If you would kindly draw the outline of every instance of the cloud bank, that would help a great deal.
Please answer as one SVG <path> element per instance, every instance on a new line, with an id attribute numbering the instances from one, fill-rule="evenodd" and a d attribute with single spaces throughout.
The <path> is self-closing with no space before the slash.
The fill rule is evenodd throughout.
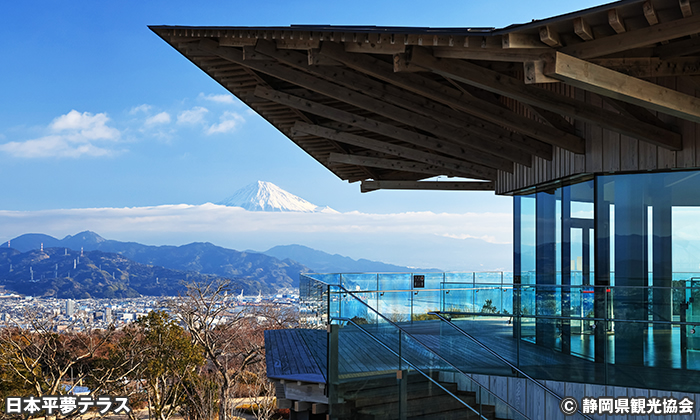
<path id="1" fill-rule="evenodd" d="M 228 248 L 265 250 L 276 245 L 296 243 L 357 258 L 375 259 L 397 264 L 448 269 L 466 269 L 482 262 L 485 256 L 475 257 L 491 249 L 508 250 L 512 240 L 511 215 L 504 213 L 474 213 L 456 214 L 424 212 L 415 212 L 388 214 L 372 214 L 356 212 L 328 214 L 324 213 L 282 213 L 252 212 L 236 207 L 229 207 L 209 203 L 201 205 L 171 205 L 130 208 L 98 208 L 31 211 L 0 211 L 0 227 L 5 241 L 25 233 L 45 233 L 59 238 L 85 230 L 92 230 L 106 238 L 158 245 L 208 241 Z M 503 251 L 487 269 L 510 265 L 511 251 Z"/>

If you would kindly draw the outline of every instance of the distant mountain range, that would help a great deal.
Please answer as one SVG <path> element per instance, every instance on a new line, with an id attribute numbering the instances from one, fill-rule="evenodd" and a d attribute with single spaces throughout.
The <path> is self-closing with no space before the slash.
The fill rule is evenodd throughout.
<path id="1" fill-rule="evenodd" d="M 331 254 L 300 245 L 284 245 L 280 246 L 276 246 L 264 252 L 264 254 L 284 260 L 294 260 L 310 268 L 313 272 L 322 273 L 343 273 L 372 272 L 410 272 L 414 271 L 429 272 L 438 272 L 443 270 L 435 269 L 420 269 L 390 264 L 364 259 L 355 260 L 349 257 L 343 256 L 336 254 Z"/>
<path id="2" fill-rule="evenodd" d="M 56 248 L 77 251 L 101 251 L 102 253 L 115 254 L 134 263 L 156 266 L 185 273 L 206 275 L 232 279 L 240 283 L 245 293 L 274 293 L 281 289 L 298 287 L 299 273 L 309 271 L 308 268 L 294 261 L 285 261 L 260 253 L 241 252 L 216 246 L 210 243 L 193 243 L 181 246 L 150 246 L 132 242 L 123 242 L 105 239 L 93 232 L 85 231 L 59 240 L 48 235 L 40 234 L 25 234 L 9 241 L 10 248 L 24 253 L 42 248 L 46 250 Z M 172 287 L 168 286 L 154 294 L 168 294 Z M 3 276 L 0 267 L 0 282 Z"/>
<path id="3" fill-rule="evenodd" d="M 124 298 L 151 295 L 159 296 L 176 295 L 184 291 L 186 282 L 199 282 L 204 283 L 214 280 L 217 276 L 199 274 L 195 272 L 174 270 L 134 262 L 118 254 L 95 251 L 82 252 L 61 248 L 44 248 L 44 250 L 32 250 L 24 253 L 11 248 L 0 248 L 0 285 L 6 290 L 26 295 L 63 298 Z M 251 293 L 254 290 L 242 281 L 235 284 Z"/>
<path id="4" fill-rule="evenodd" d="M 258 181 L 238 190 L 231 196 L 216 204 L 243 208 L 250 211 L 294 212 L 313 212 L 338 213 L 329 207 L 320 207 L 282 189 L 271 182 Z"/>
<path id="5" fill-rule="evenodd" d="M 108 240 L 90 230 L 60 239 L 44 234 L 24 234 L 0 245 L 0 285 L 9 291 L 25 294 L 66 298 L 101 297 L 128 297 L 142 295 L 175 295 L 183 291 L 185 281 L 209 281 L 215 278 L 229 278 L 246 294 L 272 294 L 282 289 L 297 288 L 300 272 L 389 272 L 440 271 L 410 268 L 363 259 L 357 260 L 335 254 L 330 254 L 299 245 L 276 246 L 264 252 L 247 251 L 243 252 L 216 246 L 210 243 L 195 243 L 179 246 L 150 246 L 137 243 Z"/>

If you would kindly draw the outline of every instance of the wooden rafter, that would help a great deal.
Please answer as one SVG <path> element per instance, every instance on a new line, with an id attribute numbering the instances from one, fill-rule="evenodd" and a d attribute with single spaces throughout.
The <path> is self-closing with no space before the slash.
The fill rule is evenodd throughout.
<path id="1" fill-rule="evenodd" d="M 448 77 L 494 92 L 501 94 L 527 104 L 535 106 L 583 121 L 591 123 L 673 150 L 678 150 L 682 147 L 680 136 L 676 133 L 670 132 L 661 128 L 619 115 L 608 115 L 601 113 L 599 108 L 591 104 L 531 85 L 527 85 L 523 82 L 514 78 L 495 72 L 465 61 L 438 59 L 429 54 L 425 49 L 414 47 L 412 59 L 415 63 L 438 74 Z"/>
<path id="2" fill-rule="evenodd" d="M 635 58 L 612 58 L 596 59 L 586 60 L 592 63 L 627 75 L 639 78 L 664 77 L 687 76 L 700 75 L 700 57 L 695 56 L 693 57 L 684 57 L 667 59 L 663 59 L 655 57 Z M 697 42 L 699 49 L 700 47 L 700 42 Z"/>
<path id="3" fill-rule="evenodd" d="M 521 157 L 514 152 L 495 150 L 484 152 L 475 148 L 470 144 L 479 141 L 472 133 L 457 129 L 448 127 L 436 121 L 407 110 L 374 98 L 331 82 L 322 80 L 307 73 L 273 62 L 254 61 L 246 64 L 253 69 L 304 88 L 369 111 L 398 122 L 434 134 L 439 137 L 439 147 L 456 155 L 466 157 L 471 161 L 478 162 L 484 165 L 512 172 L 512 161 L 520 161 Z M 202 48 L 224 58 L 234 61 L 242 59 L 240 51 L 218 47 L 212 43 L 202 42 Z M 496 153 L 507 156 L 497 156 Z"/>
<path id="4" fill-rule="evenodd" d="M 417 162 L 407 161 L 396 159 L 391 159 L 363 156 L 363 155 L 331 153 L 328 159 L 329 165 L 340 163 L 345 164 L 385 169 L 392 170 L 434 175 L 463 176 L 468 176 L 466 174 L 455 171 L 451 171 L 443 167 L 425 164 Z"/>
<path id="5" fill-rule="evenodd" d="M 583 153 L 585 149 L 583 139 L 500 107 L 479 99 L 467 96 L 455 89 L 418 75 L 412 74 L 397 74 L 393 72 L 391 67 L 371 57 L 360 55 L 348 54 L 338 48 L 332 43 L 323 43 L 321 53 L 341 62 L 347 66 L 409 91 L 420 95 L 453 108 L 540 140 L 578 153 Z"/>
<path id="6" fill-rule="evenodd" d="M 385 123 L 367 118 L 354 114 L 270 89 L 256 88 L 255 96 L 290 106 L 310 113 L 358 127 L 369 131 L 442 153 L 446 153 L 472 163 L 475 168 L 479 168 L 485 176 L 490 177 L 496 170 L 491 168 L 477 160 L 470 154 L 461 149 L 439 139 Z"/>
<path id="7" fill-rule="evenodd" d="M 545 71 L 546 75 L 566 82 L 571 85 L 600 94 L 691 121 L 700 122 L 700 99 L 642 80 L 620 73 L 562 53 L 553 53 L 551 58 L 546 60 Z M 678 145 L 678 149 L 682 148 Z"/>
<path id="8" fill-rule="evenodd" d="M 342 68 L 335 67 L 327 68 L 318 66 L 311 68 L 307 65 L 307 55 L 298 52 L 277 50 L 269 43 L 263 41 L 258 43 L 257 47 L 259 51 L 283 63 L 329 82 L 334 82 L 348 89 L 358 91 L 378 101 L 406 109 L 414 113 L 445 124 L 449 127 L 460 130 L 463 134 L 467 134 L 475 140 L 469 142 L 469 146 L 487 153 L 502 157 L 527 166 L 531 164 L 531 152 L 525 146 L 533 141 L 526 141 L 523 136 L 504 129 L 500 126 L 477 119 L 467 114 L 462 113 L 423 97 L 404 90 L 383 84 L 360 73 Z M 546 151 L 541 147 L 533 152 L 538 155 L 546 155 Z M 315 88 L 320 89 L 319 83 L 315 83 Z M 333 91 L 338 91 L 336 86 Z"/>
<path id="9" fill-rule="evenodd" d="M 448 181 L 395 181 L 373 180 L 363 180 L 361 186 L 361 192 L 369 192 L 382 189 L 399 190 L 432 190 L 453 191 L 457 190 L 466 191 L 492 191 L 496 188 L 493 182 Z"/>
<path id="10" fill-rule="evenodd" d="M 599 57 L 646 46 L 695 34 L 700 33 L 700 15 L 694 15 L 689 17 L 662 23 L 652 26 L 622 33 L 615 35 L 573 45 L 562 48 L 560 52 L 579 58 L 584 59 Z"/>
<path id="11" fill-rule="evenodd" d="M 441 167 L 452 173 L 479 179 L 495 179 L 495 171 L 481 167 L 477 165 L 450 157 L 443 156 L 432 153 L 390 143 L 336 130 L 330 128 L 302 123 L 296 123 L 290 132 L 293 137 L 299 135 L 313 135 L 336 141 L 402 158 L 424 163 L 433 166 Z"/>
<path id="12" fill-rule="evenodd" d="M 587 41 L 593 40 L 595 38 L 591 27 L 583 17 L 579 17 L 574 19 L 574 31 L 582 40 Z"/>

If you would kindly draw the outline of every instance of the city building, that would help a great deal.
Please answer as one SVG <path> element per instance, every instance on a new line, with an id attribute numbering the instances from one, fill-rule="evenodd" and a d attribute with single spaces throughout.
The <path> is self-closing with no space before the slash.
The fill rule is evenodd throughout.
<path id="1" fill-rule="evenodd" d="M 74 315 L 75 311 L 75 303 L 72 299 L 68 299 L 65 303 L 65 310 L 66 316 L 70 318 Z"/>
<path id="2" fill-rule="evenodd" d="M 151 29 L 342 180 L 361 183 L 362 192 L 384 189 L 485 190 L 514 197 L 514 271 L 512 275 L 442 274 L 303 276 L 301 288 L 304 322 L 314 328 L 267 333 L 268 376 L 278 382 L 278 400 L 301 419 L 322 415 L 331 418 L 564 418 L 573 397 L 578 406 L 573 418 L 619 418 L 643 414 L 653 418 L 694 418 L 700 398 L 700 310 L 697 303 L 700 280 L 700 124 L 700 2 L 692 0 L 626 0 L 501 29 L 305 26 L 277 27 L 194 27 L 156 26 Z M 455 179 L 434 181 L 439 174 Z"/>

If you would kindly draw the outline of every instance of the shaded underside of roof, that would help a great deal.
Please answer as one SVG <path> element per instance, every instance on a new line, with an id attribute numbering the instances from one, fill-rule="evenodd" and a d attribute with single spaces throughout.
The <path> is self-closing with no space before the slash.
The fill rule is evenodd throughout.
<path id="1" fill-rule="evenodd" d="M 344 181 L 362 182 L 362 190 L 394 189 L 493 190 L 504 194 L 542 181 L 585 173 L 621 170 L 621 156 L 613 166 L 588 164 L 604 157 L 604 144 L 596 145 L 596 130 L 637 141 L 636 151 L 653 146 L 656 156 L 683 151 L 687 147 L 695 147 L 700 119 L 700 104 L 696 97 L 700 81 L 700 4 L 695 1 L 678 0 L 636 1 L 617 2 L 553 18 L 505 28 L 423 28 L 309 25 L 271 28 L 153 26 L 152 30 L 288 137 L 292 141 Z M 678 160 L 669 163 L 658 159 L 651 167 L 641 167 L 640 160 L 628 170 L 678 168 Z M 698 166 L 696 158 L 684 159 L 683 167 Z M 425 181 L 440 175 L 448 177 L 446 181 Z"/>

